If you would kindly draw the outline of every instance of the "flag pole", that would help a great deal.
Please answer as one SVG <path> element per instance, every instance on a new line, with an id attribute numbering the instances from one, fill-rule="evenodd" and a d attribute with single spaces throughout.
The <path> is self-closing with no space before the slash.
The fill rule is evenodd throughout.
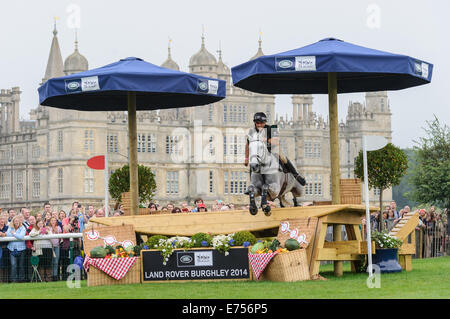
<path id="1" fill-rule="evenodd" d="M 363 144 L 363 158 L 364 180 L 365 203 L 366 207 L 366 231 L 367 235 L 366 237 L 368 249 L 368 267 L 369 277 L 373 276 L 372 265 L 372 256 L 371 233 L 370 215 L 369 204 L 369 197 L 368 176 L 367 153 L 367 145 L 366 136 L 362 136 Z"/>

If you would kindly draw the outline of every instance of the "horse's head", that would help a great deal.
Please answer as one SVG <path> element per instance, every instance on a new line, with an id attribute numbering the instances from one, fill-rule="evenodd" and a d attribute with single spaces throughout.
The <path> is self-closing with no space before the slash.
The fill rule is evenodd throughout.
<path id="1" fill-rule="evenodd" d="M 268 152 L 267 148 L 266 143 L 261 140 L 257 134 L 249 139 L 249 164 L 252 172 L 257 173 L 261 173 L 261 168 L 270 165 L 270 157 L 268 156 Z"/>

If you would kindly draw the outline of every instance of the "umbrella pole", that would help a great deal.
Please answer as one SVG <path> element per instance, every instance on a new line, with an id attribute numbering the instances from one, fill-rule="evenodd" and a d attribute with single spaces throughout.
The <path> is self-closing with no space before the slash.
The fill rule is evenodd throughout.
<path id="1" fill-rule="evenodd" d="M 328 86 L 329 108 L 329 121 L 330 143 L 330 157 L 331 171 L 332 193 L 332 204 L 335 205 L 340 204 L 340 172 L 339 149 L 338 122 L 337 93 L 337 74 L 333 72 L 334 73 L 328 73 Z M 333 226 L 333 241 L 342 241 L 342 225 L 337 224 Z M 334 272 L 335 276 L 342 276 L 343 274 L 342 261 L 334 261 Z"/>
<path id="2" fill-rule="evenodd" d="M 137 133 L 136 110 L 136 92 L 128 92 L 128 124 L 129 146 L 129 159 L 130 181 L 131 215 L 137 215 L 139 203 L 138 182 L 137 145 Z"/>

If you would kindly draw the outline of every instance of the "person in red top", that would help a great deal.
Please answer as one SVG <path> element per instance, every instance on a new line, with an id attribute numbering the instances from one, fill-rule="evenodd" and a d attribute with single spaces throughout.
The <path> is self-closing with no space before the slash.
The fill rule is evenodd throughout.
<path id="1" fill-rule="evenodd" d="M 25 258 L 25 281 L 30 281 L 32 274 L 31 258 L 33 245 L 33 241 L 31 240 L 26 240 L 25 245 L 26 243 Z M 30 215 L 28 219 L 28 223 L 29 225 L 26 230 L 26 236 L 30 236 L 29 235 L 31 231 L 34 227 L 36 223 L 36 219 L 34 216 Z"/>

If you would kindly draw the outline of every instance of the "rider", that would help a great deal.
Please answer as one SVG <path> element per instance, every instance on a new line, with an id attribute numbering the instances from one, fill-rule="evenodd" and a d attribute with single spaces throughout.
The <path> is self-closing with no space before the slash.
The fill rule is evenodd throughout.
<path id="1" fill-rule="evenodd" d="M 273 146 L 277 147 L 278 151 L 278 156 L 280 160 L 301 185 L 304 186 L 306 183 L 305 179 L 298 173 L 294 165 L 290 161 L 281 151 L 279 147 L 279 141 L 277 129 L 275 125 L 271 126 L 267 125 L 267 116 L 262 112 L 256 112 L 254 116 L 253 122 L 255 123 L 255 128 L 251 128 L 249 132 L 249 136 L 253 134 L 255 130 L 260 133 L 264 129 L 266 130 L 267 144 L 268 151 L 272 153 L 272 148 Z M 247 141 L 245 151 L 245 166 L 248 166 L 249 160 L 249 142 L 247 138 Z M 276 152 L 272 154 L 277 155 Z"/>

